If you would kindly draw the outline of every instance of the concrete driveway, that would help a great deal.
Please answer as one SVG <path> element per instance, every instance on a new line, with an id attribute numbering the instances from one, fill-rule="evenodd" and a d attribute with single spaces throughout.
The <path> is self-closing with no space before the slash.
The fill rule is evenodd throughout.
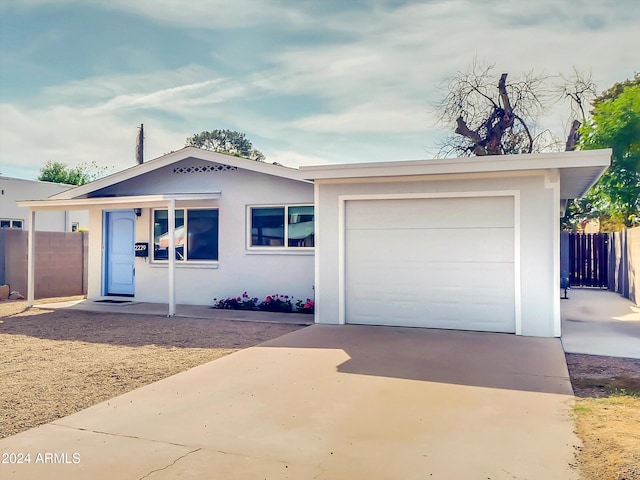
<path id="1" fill-rule="evenodd" d="M 592 288 L 571 288 L 569 292 L 569 300 L 562 300 L 561 306 L 562 322 L 562 342 L 565 352 L 574 353 L 632 358 L 640 359 L 640 307 L 617 293 L 610 291 Z"/>
<path id="2" fill-rule="evenodd" d="M 1 463 L 0 478 L 95 479 L 319 479 L 323 480 L 428 479 L 577 479 L 577 472 L 570 466 L 578 440 L 574 435 L 570 412 L 573 396 L 559 339 L 525 338 L 510 335 L 385 327 L 313 325 L 262 345 L 250 348 L 121 396 L 65 418 L 0 441 L 0 453 L 30 454 L 30 464 Z"/>

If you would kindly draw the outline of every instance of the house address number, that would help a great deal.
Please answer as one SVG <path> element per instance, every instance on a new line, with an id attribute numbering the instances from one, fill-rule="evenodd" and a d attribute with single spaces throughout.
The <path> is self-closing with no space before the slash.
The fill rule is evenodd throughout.
<path id="1" fill-rule="evenodd" d="M 135 243 L 134 250 L 136 258 L 137 257 L 148 257 L 148 243 L 144 242 L 137 242 L 139 243 Z"/>

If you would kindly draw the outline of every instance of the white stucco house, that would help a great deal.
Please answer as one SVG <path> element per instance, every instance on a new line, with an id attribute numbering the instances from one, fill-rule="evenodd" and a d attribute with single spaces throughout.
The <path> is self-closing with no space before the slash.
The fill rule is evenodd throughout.
<path id="1" fill-rule="evenodd" d="M 17 202 L 23 200 L 40 200 L 70 189 L 72 185 L 23 179 L 4 176 L 0 176 L 0 228 L 6 228 L 29 229 L 29 208 L 18 206 Z M 47 231 L 69 232 L 88 227 L 88 213 L 84 211 L 57 210 L 39 214 L 35 226 L 36 231 Z"/>
<path id="2" fill-rule="evenodd" d="M 33 214 L 54 209 L 89 209 L 90 221 L 88 299 L 132 296 L 136 301 L 168 303 L 169 314 L 175 314 L 175 303 L 210 305 L 214 297 L 236 296 L 245 291 L 257 296 L 279 293 L 303 299 L 315 295 L 315 322 L 327 324 L 371 324 L 487 331 L 546 337 L 560 336 L 559 221 L 568 199 L 581 197 L 609 166 L 611 150 L 489 157 L 315 166 L 292 169 L 188 147 L 42 201 L 22 202 Z"/>
<path id="3" fill-rule="evenodd" d="M 212 305 L 213 299 L 240 295 L 244 292 L 261 298 L 276 293 L 305 299 L 313 296 L 314 268 L 313 183 L 303 179 L 297 169 L 259 162 L 190 147 L 180 150 L 38 202 L 23 202 L 36 212 L 59 208 L 89 210 L 88 284 L 87 297 L 91 299 L 126 297 L 142 302 L 170 303 L 170 313 L 175 313 L 175 304 Z"/>

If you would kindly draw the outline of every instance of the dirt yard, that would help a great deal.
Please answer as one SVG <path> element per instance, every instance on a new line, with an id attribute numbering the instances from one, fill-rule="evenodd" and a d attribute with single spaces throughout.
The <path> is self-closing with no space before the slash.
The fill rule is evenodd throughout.
<path id="1" fill-rule="evenodd" d="M 25 311 L 25 301 L 0 301 L 0 350 L 3 356 L 0 373 L 0 438 L 8 436 L 73 413 L 102 401 L 236 351 L 303 327 L 289 325 L 176 318 L 171 319 L 155 316 L 94 313 L 36 308 Z M 576 397 L 575 413 L 576 431 L 583 443 L 576 453 L 583 480 L 640 480 L 640 360 L 568 354 L 567 362 Z"/>
<path id="2" fill-rule="evenodd" d="M 25 301 L 1 301 L 0 306 L 0 351 L 2 355 L 0 376 L 0 439 L 68 415 L 113 397 L 231 353 L 282 335 L 303 327 L 289 325 L 200 319 L 168 318 L 154 316 L 113 314 L 41 309 L 37 308 L 25 311 Z"/>
<path id="3" fill-rule="evenodd" d="M 566 354 L 567 362 L 574 392 L 578 398 L 574 407 L 576 427 L 576 432 L 582 441 L 582 445 L 576 453 L 583 480 L 640 480 L 640 360 L 586 355 Z"/>

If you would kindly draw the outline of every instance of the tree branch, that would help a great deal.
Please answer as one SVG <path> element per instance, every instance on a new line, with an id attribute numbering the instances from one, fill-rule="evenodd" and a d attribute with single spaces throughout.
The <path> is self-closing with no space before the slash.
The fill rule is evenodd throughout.
<path id="1" fill-rule="evenodd" d="M 566 144 L 565 151 L 571 151 L 575 150 L 575 147 L 580 137 L 578 130 L 581 125 L 581 122 L 575 119 L 572 123 L 570 131 L 567 138 Z"/>
<path id="2" fill-rule="evenodd" d="M 482 140 L 480 134 L 476 131 L 470 129 L 467 125 L 465 121 L 461 115 L 456 119 L 457 127 L 455 133 L 462 135 L 468 138 L 474 142 L 474 143 L 478 143 Z"/>
<path id="3" fill-rule="evenodd" d="M 503 104 L 505 112 L 510 116 L 514 113 L 513 112 L 509 97 L 506 89 L 506 85 L 507 73 L 503 73 L 499 81 L 498 86 L 499 94 Z"/>
<path id="4" fill-rule="evenodd" d="M 522 118 L 517 115 L 514 115 L 514 118 L 518 120 L 522 126 L 526 134 L 529 141 L 528 153 L 532 153 L 533 149 L 533 138 L 528 127 Z"/>

